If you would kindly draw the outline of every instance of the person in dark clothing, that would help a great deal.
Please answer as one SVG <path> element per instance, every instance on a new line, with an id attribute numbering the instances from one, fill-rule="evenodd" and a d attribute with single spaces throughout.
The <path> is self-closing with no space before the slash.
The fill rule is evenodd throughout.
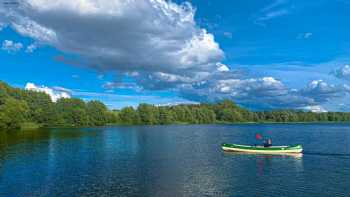
<path id="1" fill-rule="evenodd" d="M 272 145 L 272 139 L 268 138 L 270 139 L 265 140 L 264 145 L 264 147 L 271 147 Z"/>

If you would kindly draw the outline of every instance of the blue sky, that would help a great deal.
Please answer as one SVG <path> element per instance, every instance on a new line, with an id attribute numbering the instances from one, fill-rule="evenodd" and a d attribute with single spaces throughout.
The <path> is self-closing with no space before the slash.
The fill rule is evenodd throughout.
<path id="1" fill-rule="evenodd" d="M 110 1 L 78 0 L 74 2 L 59 0 L 55 3 L 45 0 L 23 0 L 16 6 L 0 5 L 0 18 L 0 79 L 14 86 L 24 88 L 28 82 L 36 84 L 39 90 L 44 86 L 57 92 L 66 90 L 71 96 L 89 100 L 94 99 L 103 100 L 110 108 L 119 108 L 144 102 L 158 104 L 208 102 L 230 99 L 246 107 L 256 110 L 287 108 L 302 109 L 317 111 L 349 111 L 350 71 L 350 38 L 349 13 L 350 3 L 344 0 L 295 1 L 287 0 L 272 0 L 226 1 L 222 0 L 162 1 L 141 0 L 127 3 L 120 0 Z"/>

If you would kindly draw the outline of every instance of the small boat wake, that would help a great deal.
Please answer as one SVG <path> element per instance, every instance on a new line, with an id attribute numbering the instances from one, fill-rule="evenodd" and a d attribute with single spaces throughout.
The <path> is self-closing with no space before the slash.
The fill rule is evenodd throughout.
<path id="1" fill-rule="evenodd" d="M 328 153 L 316 152 L 312 152 L 304 151 L 303 154 L 306 155 L 322 156 L 333 157 L 337 157 L 346 158 L 350 159 L 350 154 L 344 153 Z"/>

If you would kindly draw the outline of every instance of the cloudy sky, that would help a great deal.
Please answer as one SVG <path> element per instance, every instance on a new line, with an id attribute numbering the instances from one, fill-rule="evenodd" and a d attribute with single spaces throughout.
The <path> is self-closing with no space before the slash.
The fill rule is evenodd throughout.
<path id="1" fill-rule="evenodd" d="M 285 108 L 302 109 L 317 111 L 350 111 L 350 34 L 349 17 L 350 2 L 343 0 L 320 0 L 316 1 L 288 0 L 239 0 L 235 1 L 219 0 L 166 1 L 159 0 L 1 0 L 0 11 L 0 79 L 14 86 L 49 93 L 54 101 L 62 97 L 78 97 L 86 100 L 97 99 L 102 101 L 112 108 L 120 108 L 126 106 L 135 106 L 140 103 L 165 104 L 214 102 L 224 99 L 230 99 L 241 105 L 253 110 L 265 110 Z"/>

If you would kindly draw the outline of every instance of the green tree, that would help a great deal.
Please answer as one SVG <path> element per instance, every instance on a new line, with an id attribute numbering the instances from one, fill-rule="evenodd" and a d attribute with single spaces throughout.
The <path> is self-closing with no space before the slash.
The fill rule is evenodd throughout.
<path id="1" fill-rule="evenodd" d="M 44 93 L 40 92 L 29 91 L 25 91 L 25 93 L 21 96 L 24 101 L 28 104 L 29 110 L 29 115 L 28 119 L 32 122 L 34 122 L 47 125 L 49 123 L 53 121 L 52 116 L 54 105 L 52 101 L 51 100 L 50 96 Z"/>
<path id="2" fill-rule="evenodd" d="M 156 124 L 158 123 L 157 119 L 158 115 L 158 108 L 152 105 L 146 104 L 140 104 L 138 107 L 137 111 L 138 111 L 140 119 L 142 124 L 147 124 L 151 125 Z"/>
<path id="3" fill-rule="evenodd" d="M 135 111 L 133 107 L 124 107 L 119 113 L 119 118 L 121 122 L 119 123 L 126 124 L 140 124 L 140 118 L 137 112 L 138 111 Z"/>
<path id="4" fill-rule="evenodd" d="M 87 111 L 89 118 L 89 124 L 93 126 L 102 126 L 108 123 L 109 121 L 109 113 L 107 108 L 102 102 L 98 101 L 91 101 L 86 104 Z"/>
<path id="5" fill-rule="evenodd" d="M 26 121 L 26 115 L 28 111 L 28 107 L 26 103 L 24 101 L 20 101 L 12 98 L 6 98 L 0 106 L 0 129 L 15 129 L 20 128 L 21 124 L 21 123 Z"/>
<path id="6" fill-rule="evenodd" d="M 88 125 L 89 118 L 87 112 L 87 108 L 85 102 L 80 99 L 76 99 L 64 98 L 63 99 L 59 99 L 55 105 L 57 115 L 59 118 L 57 124 L 63 126 L 88 126 L 89 124 Z"/>
<path id="7" fill-rule="evenodd" d="M 164 107 L 160 107 L 159 110 L 159 115 L 158 120 L 159 124 L 169 124 L 174 123 L 174 117 L 172 113 L 169 108 Z"/>

